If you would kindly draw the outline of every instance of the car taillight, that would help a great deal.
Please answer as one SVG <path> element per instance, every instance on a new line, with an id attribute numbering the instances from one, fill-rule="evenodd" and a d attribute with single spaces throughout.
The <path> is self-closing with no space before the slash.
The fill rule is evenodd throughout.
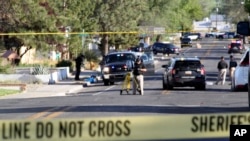
<path id="1" fill-rule="evenodd" d="M 242 48 L 242 46 L 238 46 L 240 47 L 241 50 Z"/>
<path id="2" fill-rule="evenodd" d="M 122 67 L 125 69 L 127 69 L 127 66 L 125 65 Z"/>
<path id="3" fill-rule="evenodd" d="M 231 45 L 228 45 L 228 48 L 231 48 Z"/>
<path id="4" fill-rule="evenodd" d="M 249 65 L 249 62 L 241 62 L 239 66 L 244 66 L 242 67 L 247 66 Z"/>
<path id="5" fill-rule="evenodd" d="M 176 70 L 174 69 L 173 70 L 172 68 L 171 73 L 173 76 L 176 72 Z"/>
<path id="6" fill-rule="evenodd" d="M 201 74 L 204 75 L 205 75 L 205 69 L 203 68 L 201 68 Z"/>

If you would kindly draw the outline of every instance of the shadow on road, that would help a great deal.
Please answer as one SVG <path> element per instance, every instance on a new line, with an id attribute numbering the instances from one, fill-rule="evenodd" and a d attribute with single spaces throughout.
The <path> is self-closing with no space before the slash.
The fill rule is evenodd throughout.
<path id="1" fill-rule="evenodd" d="M 66 112 L 85 112 L 94 113 L 98 112 L 103 113 L 133 113 L 140 114 L 138 113 L 149 114 L 193 114 L 218 113 L 222 113 L 241 112 L 245 112 L 249 111 L 249 107 L 208 107 L 204 106 L 196 107 L 188 107 L 169 106 L 141 106 L 133 105 L 129 106 L 123 105 L 88 105 L 84 106 L 78 106 L 73 108 L 68 111 L 63 111 Z M 56 108 L 54 107 L 31 107 L 29 108 L 12 108 L 0 109 L 0 113 L 2 114 L 19 113 L 35 113 L 45 111 L 49 109 Z M 57 111 L 52 111 L 55 112 L 60 111 L 66 107 L 58 107 Z"/>

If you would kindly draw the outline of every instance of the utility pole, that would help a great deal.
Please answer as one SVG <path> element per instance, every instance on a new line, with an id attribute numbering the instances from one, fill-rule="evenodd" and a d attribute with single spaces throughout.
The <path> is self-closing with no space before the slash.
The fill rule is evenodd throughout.
<path id="1" fill-rule="evenodd" d="M 217 32 L 218 29 L 218 10 L 219 0 L 216 0 L 216 14 L 215 12 L 216 16 L 216 25 L 215 26 Z"/>
<path id="2" fill-rule="evenodd" d="M 218 6 L 217 4 L 216 11 L 216 30 L 218 30 L 217 26 L 218 20 Z"/>

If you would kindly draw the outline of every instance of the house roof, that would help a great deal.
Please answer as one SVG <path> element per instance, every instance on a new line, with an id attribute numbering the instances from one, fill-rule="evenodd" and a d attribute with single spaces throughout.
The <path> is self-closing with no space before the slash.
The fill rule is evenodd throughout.
<path id="1" fill-rule="evenodd" d="M 11 59 L 16 59 L 20 58 L 18 54 L 13 51 L 9 50 L 8 50 L 0 57 Z"/>

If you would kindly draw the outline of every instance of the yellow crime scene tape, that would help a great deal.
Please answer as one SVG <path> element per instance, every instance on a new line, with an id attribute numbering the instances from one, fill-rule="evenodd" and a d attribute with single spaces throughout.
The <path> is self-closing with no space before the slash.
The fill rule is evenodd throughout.
<path id="1" fill-rule="evenodd" d="M 206 114 L 170 115 L 144 116 L 112 117 L 90 118 L 66 119 L 40 120 L 0 120 L 0 140 L 9 141 L 36 141 L 40 140 L 53 141 L 108 141 L 151 140 L 165 140 L 198 139 L 229 137 L 230 125 L 250 125 L 250 112 L 241 112 L 242 113 Z"/>
<path id="2" fill-rule="evenodd" d="M 117 31 L 97 32 L 99 31 L 95 32 L 22 32 L 16 33 L 18 32 L 14 33 L 15 32 L 11 33 L 0 33 L 1 36 L 10 35 L 11 37 L 11 35 L 15 36 L 26 35 L 63 35 L 65 34 L 72 35 L 70 34 L 75 35 L 73 34 L 78 35 L 86 35 L 103 34 L 157 34 L 157 32 L 151 31 L 144 30 L 140 31 Z M 208 32 L 206 31 L 165 31 L 165 35 L 166 34 L 169 33 L 173 33 L 190 32 Z M 164 34 L 164 33 L 160 33 L 160 34 Z"/>
<path id="3" fill-rule="evenodd" d="M 18 33 L 0 33 L 1 36 L 8 35 L 13 35 L 17 36 L 24 35 L 63 35 L 67 34 L 72 35 L 89 35 L 94 34 L 92 35 L 97 34 L 140 34 L 140 32 L 132 31 L 128 31 L 130 32 L 34 32 Z"/>

